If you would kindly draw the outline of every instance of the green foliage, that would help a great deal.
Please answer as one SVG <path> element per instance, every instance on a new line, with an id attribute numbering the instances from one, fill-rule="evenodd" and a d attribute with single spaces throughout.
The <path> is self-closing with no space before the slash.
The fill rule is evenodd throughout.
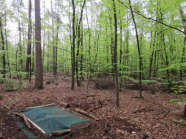
<path id="1" fill-rule="evenodd" d="M 3 104 L 5 105 L 1 106 L 1 109 L 6 110 L 6 109 L 10 109 L 10 106 L 6 105 L 8 104 Z"/>
<path id="2" fill-rule="evenodd" d="M 178 104 L 182 104 L 186 105 L 185 99 L 185 95 L 182 95 L 182 92 L 183 94 L 186 88 L 185 85 L 184 87 L 185 82 L 178 81 L 174 81 L 173 83 L 172 81 L 172 88 L 171 88 L 174 92 L 171 94 L 176 94 L 178 98 L 176 99 L 171 99 L 171 102 L 177 102 Z"/>
<path id="3" fill-rule="evenodd" d="M 0 95 L 0 100 L 4 99 L 2 98 L 4 97 Z"/>
<path id="4" fill-rule="evenodd" d="M 179 120 L 173 119 L 174 122 L 186 125 L 186 120 L 182 119 L 183 120 Z"/>
<path id="5" fill-rule="evenodd" d="M 172 113 L 181 113 L 183 111 L 177 110 Z"/>
<path id="6" fill-rule="evenodd" d="M 1 78 L 0 80 L 0 84 L 2 84 L 6 82 L 6 79 L 5 78 Z"/>

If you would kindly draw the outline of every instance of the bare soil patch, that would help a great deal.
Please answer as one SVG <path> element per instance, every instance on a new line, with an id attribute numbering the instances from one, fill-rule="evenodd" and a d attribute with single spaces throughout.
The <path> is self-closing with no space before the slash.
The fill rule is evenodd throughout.
<path id="1" fill-rule="evenodd" d="M 84 86 L 78 87 L 76 86 L 75 90 L 71 90 L 71 83 L 69 78 L 62 80 L 63 76 L 59 77 L 57 81 L 59 85 L 55 85 L 56 83 L 52 81 L 52 74 L 48 73 L 44 73 L 44 89 L 42 90 L 34 90 L 34 78 L 30 84 L 25 80 L 25 85 L 27 85 L 27 89 L 16 95 L 16 91 L 6 92 L 4 88 L 3 84 L 0 84 L 1 93 L 0 94 L 2 97 L 0 100 L 0 136 L 2 133 L 2 138 L 7 139 L 25 139 L 27 138 L 23 133 L 18 127 L 8 112 L 14 110 L 18 110 L 22 108 L 60 102 L 64 101 L 70 104 L 72 109 L 78 108 L 83 110 L 89 113 L 94 115 L 100 119 L 99 121 L 92 120 L 91 125 L 88 127 L 80 130 L 76 130 L 67 138 L 74 139 L 105 139 L 110 138 L 114 139 L 133 138 L 139 139 L 140 138 L 158 138 L 181 139 L 186 138 L 186 126 L 174 123 L 171 119 L 179 119 L 183 118 L 181 114 L 172 113 L 176 110 L 183 110 L 183 106 L 176 103 L 171 103 L 170 99 L 175 97 L 165 93 L 156 92 L 155 94 L 151 94 L 144 91 L 143 92 L 144 99 L 137 99 L 132 97 L 139 95 L 137 90 L 124 89 L 120 94 L 120 105 L 119 109 L 115 108 L 115 89 L 99 90 L 94 87 L 94 83 L 90 83 L 89 90 L 87 93 L 86 86 L 87 82 L 83 81 Z M 50 78 L 51 84 L 45 84 Z M 40 135 L 37 137 L 43 138 L 47 138 Z"/>

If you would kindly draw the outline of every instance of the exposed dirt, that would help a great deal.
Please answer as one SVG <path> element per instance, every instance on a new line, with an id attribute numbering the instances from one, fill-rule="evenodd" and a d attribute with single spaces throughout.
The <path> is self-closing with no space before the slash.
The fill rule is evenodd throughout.
<path id="1" fill-rule="evenodd" d="M 56 83 L 54 79 L 52 78 L 52 74 L 46 73 L 44 75 L 44 90 L 34 90 L 34 78 L 31 84 L 27 84 L 27 89 L 16 95 L 17 91 L 5 92 L 5 86 L 2 84 L 0 84 L 0 97 L 1 95 L 0 104 L 0 138 L 7 139 L 25 139 L 27 138 L 23 133 L 18 127 L 16 123 L 8 113 L 13 110 L 18 110 L 23 108 L 28 107 L 53 103 L 64 101 L 70 104 L 72 109 L 78 108 L 86 111 L 94 115 L 100 119 L 99 121 L 92 120 L 90 127 L 85 128 L 80 130 L 75 130 L 72 135 L 67 138 L 74 139 L 105 139 L 110 138 L 115 139 L 144 138 L 154 138 L 181 139 L 186 138 L 186 126 L 179 124 L 173 122 L 172 119 L 179 119 L 183 118 L 181 114 L 172 113 L 176 110 L 183 110 L 183 105 L 178 105 L 180 104 L 170 102 L 170 99 L 174 97 L 168 94 L 158 92 L 157 89 L 155 94 L 151 94 L 144 91 L 143 94 L 144 99 L 134 98 L 139 95 L 137 90 L 122 89 L 124 90 L 120 93 L 120 108 L 115 108 L 115 89 L 103 90 L 96 90 L 93 83 L 90 84 L 88 93 L 86 89 L 87 82 L 85 80 L 80 88 L 76 86 L 75 90 L 71 90 L 71 83 L 69 77 L 64 78 L 62 75 L 58 80 L 58 85 L 55 85 Z M 51 84 L 45 84 L 45 83 L 50 80 Z"/>

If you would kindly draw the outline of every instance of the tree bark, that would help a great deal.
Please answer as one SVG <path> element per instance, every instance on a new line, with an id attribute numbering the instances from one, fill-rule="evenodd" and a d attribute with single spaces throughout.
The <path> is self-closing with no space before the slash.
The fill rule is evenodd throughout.
<path id="1" fill-rule="evenodd" d="M 114 67 L 115 75 L 116 89 L 116 106 L 118 109 L 119 105 L 119 92 L 118 77 L 117 62 L 117 16 L 116 11 L 115 0 L 113 0 L 113 4 L 114 18 L 114 22 L 115 36 L 114 51 Z"/>
<path id="2" fill-rule="evenodd" d="M 136 23 L 134 18 L 133 9 L 132 11 L 131 1 L 129 0 L 129 3 L 131 12 L 132 18 L 135 28 L 136 38 L 138 50 L 139 65 L 139 92 L 140 90 L 139 94 L 139 98 L 143 98 L 142 93 L 141 80 L 142 74 L 142 70 L 141 72 L 142 68 L 142 60 L 140 47 L 138 33 Z"/>
<path id="3" fill-rule="evenodd" d="M 110 23 L 111 37 L 111 47 L 110 45 L 111 51 L 111 60 L 113 69 L 112 67 L 112 75 L 114 80 L 114 42 L 113 35 L 114 37 L 113 33 L 112 20 L 111 16 L 109 13 Z"/>
<path id="4" fill-rule="evenodd" d="M 180 5 L 179 12 L 181 17 L 181 21 L 183 26 L 183 29 L 185 33 L 184 43 L 183 44 L 183 48 L 182 52 L 184 52 L 182 54 L 181 63 L 184 63 L 185 47 L 186 47 L 186 20 L 184 16 L 183 11 L 181 8 L 181 7 Z M 183 70 L 184 70 L 182 66 L 181 65 L 180 72 L 180 79 L 182 82 Z"/>
<path id="5" fill-rule="evenodd" d="M 184 63 L 185 59 L 184 57 L 186 44 L 186 20 L 184 16 L 183 12 L 181 8 L 181 7 L 180 5 L 179 11 L 181 18 L 182 23 L 185 34 L 184 42 L 183 47 L 183 52 L 182 56 L 181 63 Z M 182 82 L 182 77 L 183 75 L 182 74 L 184 73 L 182 73 L 184 69 L 183 68 L 181 65 L 180 70 L 180 79 Z M 186 106 L 185 104 L 184 111 L 184 117 L 186 117 Z"/>
<path id="6" fill-rule="evenodd" d="M 18 71 L 19 69 L 19 72 L 23 70 L 23 66 L 22 53 L 22 48 L 21 41 L 22 43 L 21 39 L 22 41 L 21 35 L 22 37 L 21 30 L 21 25 L 19 17 L 20 15 L 19 16 L 20 12 L 21 2 L 19 5 L 20 7 L 18 7 L 18 27 L 19 35 L 19 39 L 18 48 L 19 46 L 18 53 L 18 61 L 20 61 L 19 65 L 20 64 Z"/>
<path id="7" fill-rule="evenodd" d="M 26 65 L 25 72 L 29 73 L 28 74 L 27 78 L 28 76 L 30 80 L 31 77 L 30 72 L 31 74 L 30 70 L 31 64 L 31 46 L 32 32 L 32 24 L 31 17 L 32 5 L 31 0 L 29 0 L 29 12 L 28 10 L 29 17 L 28 32 L 28 38 L 27 53 Z"/>
<path id="8" fill-rule="evenodd" d="M 76 62 L 75 66 L 76 64 L 75 70 L 76 68 L 76 75 L 77 85 L 80 86 L 81 84 L 81 78 L 79 78 L 79 68 L 78 67 L 79 63 L 78 65 L 79 61 L 79 55 L 80 51 L 79 53 L 81 38 L 81 32 L 80 28 L 81 30 L 81 25 L 83 14 L 84 7 L 86 2 L 86 0 L 84 0 L 81 10 L 81 13 L 79 23 L 77 25 L 77 40 L 78 38 L 77 45 L 77 49 L 76 58 Z"/>
<path id="9" fill-rule="evenodd" d="M 6 66 L 5 53 L 5 46 L 4 37 L 3 30 L 1 16 L 0 18 L 0 27 L 1 35 L 2 45 L 3 57 L 2 55 L 3 59 L 3 68 L 2 75 L 3 73 L 3 78 L 6 78 Z"/>
<path id="10" fill-rule="evenodd" d="M 122 70 L 123 72 L 123 68 L 121 67 L 122 63 L 122 58 L 123 54 L 122 47 L 123 46 L 122 43 L 122 21 L 120 17 L 120 70 L 119 68 L 120 74 L 120 89 L 118 90 L 122 91 L 123 79 L 122 74 L 123 76 Z M 124 60 L 124 59 L 123 58 L 123 60 Z"/>
<path id="11" fill-rule="evenodd" d="M 72 6 L 73 14 L 72 29 L 73 35 L 72 33 L 73 37 L 72 35 L 72 41 L 71 56 L 71 64 L 72 68 L 71 66 L 72 70 L 72 80 L 71 89 L 74 90 L 75 88 L 75 84 L 74 86 L 75 80 L 74 76 L 75 78 L 75 9 L 74 0 L 72 0 Z"/>
<path id="12" fill-rule="evenodd" d="M 9 73 L 9 75 L 10 73 L 9 78 L 11 78 L 11 74 L 10 63 L 9 57 L 9 53 L 8 49 L 9 51 L 8 46 L 8 42 L 7 29 L 7 14 L 5 14 L 5 33 L 6 37 L 5 35 L 6 43 L 5 41 L 6 45 L 6 49 L 7 61 Z M 5 57 L 5 59 L 6 59 L 6 58 Z"/>
<path id="13" fill-rule="evenodd" d="M 42 59 L 41 44 L 41 25 L 40 10 L 40 0 L 35 0 L 35 39 L 36 43 L 35 41 L 36 49 L 36 75 L 35 84 L 35 88 L 39 89 L 43 89 L 43 70 Z"/>

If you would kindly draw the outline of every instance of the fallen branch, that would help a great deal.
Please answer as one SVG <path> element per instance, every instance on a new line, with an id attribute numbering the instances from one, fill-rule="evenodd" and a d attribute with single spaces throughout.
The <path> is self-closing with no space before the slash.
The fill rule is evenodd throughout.
<path id="1" fill-rule="evenodd" d="M 47 133 L 37 125 L 31 120 L 28 118 L 27 117 L 28 120 L 33 126 L 44 134 Z"/>
<path id="2" fill-rule="evenodd" d="M 96 97 L 96 94 L 90 94 L 92 95 L 88 95 L 85 97 Z"/>
<path id="3" fill-rule="evenodd" d="M 23 118 L 26 125 L 29 129 L 31 128 L 30 124 L 31 122 L 32 126 L 39 130 L 40 131 L 44 134 L 47 133 L 37 125 L 31 120 L 22 113 L 12 112 L 12 114 L 17 115 Z M 30 122 L 30 123 L 29 123 L 29 122 Z"/>
<path id="4" fill-rule="evenodd" d="M 134 113 L 147 112 L 154 111 L 156 110 L 143 108 L 141 109 L 139 109 L 133 112 Z"/>
<path id="5" fill-rule="evenodd" d="M 74 109 L 78 112 L 83 114 L 97 121 L 100 120 L 98 118 L 91 114 L 88 114 L 86 111 L 78 109 L 79 108 Z"/>
<path id="6" fill-rule="evenodd" d="M 40 106 L 30 107 L 24 108 L 26 109 L 30 109 L 40 107 L 45 107 L 55 105 L 55 103 L 51 103 L 51 104 L 42 105 Z"/>
<path id="7" fill-rule="evenodd" d="M 71 130 L 69 129 L 61 131 L 53 131 L 52 134 L 54 136 L 60 136 L 71 132 Z"/>
<path id="8" fill-rule="evenodd" d="M 167 116 L 168 113 L 164 113 L 163 115 L 158 118 L 155 118 L 159 120 L 160 119 L 162 119 Z"/>
<path id="9" fill-rule="evenodd" d="M 28 121 L 28 119 L 24 114 L 15 112 L 12 112 L 12 114 L 22 117 L 26 125 L 30 130 L 31 126 Z"/>

